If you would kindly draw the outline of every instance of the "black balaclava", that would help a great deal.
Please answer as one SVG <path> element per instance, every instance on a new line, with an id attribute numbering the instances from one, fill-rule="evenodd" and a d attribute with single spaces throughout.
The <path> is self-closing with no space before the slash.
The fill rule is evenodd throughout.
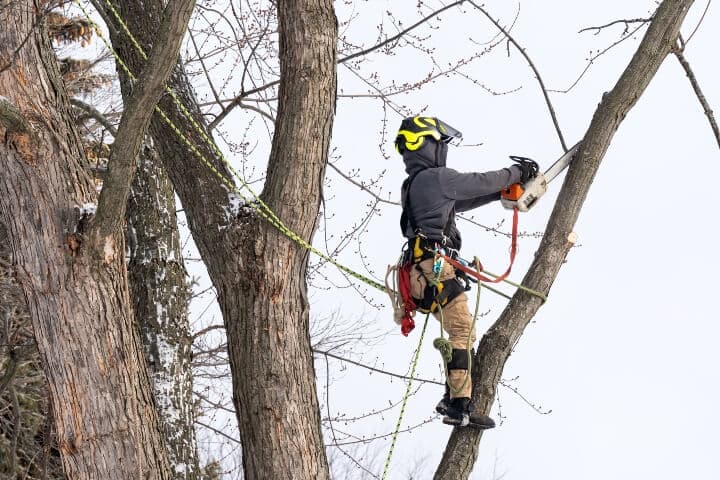
<path id="1" fill-rule="evenodd" d="M 438 142 L 430 137 L 425 137 L 423 144 L 419 149 L 413 151 L 408 150 L 403 153 L 403 160 L 405 164 L 406 173 L 411 176 L 422 170 L 429 168 L 445 167 L 447 162 L 448 146 L 445 142 Z"/>

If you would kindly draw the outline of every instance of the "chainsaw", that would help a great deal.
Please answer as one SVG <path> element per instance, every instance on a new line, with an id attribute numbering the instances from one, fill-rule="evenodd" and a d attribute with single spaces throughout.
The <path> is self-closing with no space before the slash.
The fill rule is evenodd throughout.
<path id="1" fill-rule="evenodd" d="M 544 173 L 540 173 L 535 177 L 522 184 L 518 183 L 511 185 L 501 192 L 501 202 L 504 207 L 508 209 L 512 209 L 516 208 L 520 211 L 524 212 L 528 211 L 547 190 L 547 185 L 564 170 L 566 169 L 581 143 L 577 143 L 554 163 Z M 527 157 L 511 156 L 509 158 L 517 163 L 523 163 L 532 162 L 537 168 L 537 163 Z"/>

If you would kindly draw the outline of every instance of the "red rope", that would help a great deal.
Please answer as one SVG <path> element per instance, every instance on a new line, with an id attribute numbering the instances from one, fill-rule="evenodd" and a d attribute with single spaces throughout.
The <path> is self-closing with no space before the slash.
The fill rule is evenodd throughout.
<path id="1" fill-rule="evenodd" d="M 518 216 L 518 210 L 516 206 L 513 210 L 513 219 L 511 240 L 510 263 L 506 271 L 501 275 L 493 279 L 481 274 L 482 266 L 478 261 L 479 270 L 475 270 L 468 267 L 446 255 L 439 253 L 442 258 L 456 268 L 475 278 L 480 281 L 488 283 L 498 283 L 507 278 L 511 271 L 515 258 L 517 250 Z"/>
<path id="2" fill-rule="evenodd" d="M 411 291 L 410 272 L 414 265 L 410 262 L 398 269 L 398 288 L 400 292 L 403 304 L 404 312 L 401 322 L 401 333 L 406 336 L 414 329 L 415 325 L 413 318 L 413 314 L 417 307 L 412 297 Z"/>

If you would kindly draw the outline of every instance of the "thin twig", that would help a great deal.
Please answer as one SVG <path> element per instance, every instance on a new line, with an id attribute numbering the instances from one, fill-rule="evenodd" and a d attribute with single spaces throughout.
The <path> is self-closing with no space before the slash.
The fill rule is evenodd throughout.
<path id="1" fill-rule="evenodd" d="M 705 18 L 712 0 L 708 0 L 702 15 L 697 24 L 687 39 L 684 43 L 684 45 L 687 45 L 691 40 L 703 22 Z"/>
<path id="2" fill-rule="evenodd" d="M 683 49 L 685 42 L 673 49 L 673 53 L 679 61 L 685 72 L 709 122 L 719 148 L 720 148 L 720 131 L 712 110 L 700 87 L 695 75 L 683 53 Z"/>
<path id="3" fill-rule="evenodd" d="M 216 102 L 220 103 L 220 98 L 213 83 L 212 78 L 209 74 L 204 60 L 200 54 L 200 51 L 195 40 L 195 37 L 192 31 L 188 28 L 188 35 L 190 39 L 199 61 L 207 81 L 212 94 Z"/>
<path id="4" fill-rule="evenodd" d="M 383 370 L 352 360 L 333 354 L 329 352 L 316 349 L 313 349 L 313 353 L 324 355 L 338 360 L 358 366 L 362 368 L 393 377 L 405 380 L 410 380 L 410 377 Z M 415 377 L 412 380 L 416 382 L 440 385 L 444 385 L 444 383 L 439 381 L 423 379 Z"/>
<path id="5" fill-rule="evenodd" d="M 328 415 L 328 422 L 332 437 L 332 445 L 337 446 L 341 453 L 348 458 L 351 462 L 374 478 L 379 479 L 379 477 L 360 463 L 360 462 L 348 453 L 342 448 L 338 446 L 338 443 L 330 412 L 330 406 L 329 389 L 330 381 L 329 372 L 330 372 L 328 359 L 326 355 L 325 359 L 326 367 L 326 407 Z"/>
<path id="6" fill-rule="evenodd" d="M 649 23 L 652 19 L 652 17 L 648 18 L 622 19 L 616 20 L 604 25 L 600 26 L 587 27 L 580 30 L 578 33 L 581 33 L 592 30 L 596 30 L 596 35 L 600 33 L 601 30 L 607 28 L 616 24 L 625 23 L 625 29 L 623 34 L 627 33 L 629 29 L 629 25 L 632 23 Z"/>
<path id="7" fill-rule="evenodd" d="M 7 63 L 0 68 L 0 73 L 2 73 L 11 67 L 15 62 L 20 52 L 24 47 L 28 41 L 32 36 L 35 30 L 44 17 L 48 12 L 43 10 L 42 14 L 37 16 L 31 25 L 29 30 L 20 44 L 14 51 Z"/>
<path id="8" fill-rule="evenodd" d="M 360 56 L 366 55 L 385 46 L 397 40 L 411 31 L 425 23 L 439 14 L 453 7 L 460 5 L 467 0 L 459 0 L 440 9 L 425 17 L 411 26 L 391 37 L 367 49 L 346 56 L 338 60 L 337 64 L 342 64 Z M 246 97 L 273 87 L 279 84 L 279 79 L 247 91 L 243 92 L 232 100 L 218 115 L 208 126 L 208 131 L 214 129 L 230 112 L 234 108 L 241 105 L 242 100 Z"/>
<path id="9" fill-rule="evenodd" d="M 344 57 L 337 62 L 339 63 L 343 63 L 358 57 L 366 55 L 387 45 L 399 39 L 411 31 L 443 12 L 449 9 L 462 4 L 466 0 L 460 0 L 453 3 L 449 4 L 425 17 L 409 27 L 395 35 L 369 48 Z"/>
<path id="10" fill-rule="evenodd" d="M 10 469 L 11 477 L 15 476 L 17 465 L 17 455 L 18 443 L 21 426 L 21 421 L 20 408 L 15 386 L 11 383 L 8 388 L 11 400 L 13 415 L 13 429 L 11 445 L 10 460 Z"/>
<path id="11" fill-rule="evenodd" d="M 226 326 L 222 325 L 211 325 L 209 326 L 204 328 L 195 333 L 191 336 L 191 340 L 194 342 L 197 338 L 206 334 L 214 330 L 224 330 Z"/>
<path id="12" fill-rule="evenodd" d="M 521 54 L 525 59 L 530 67 L 533 71 L 539 84 L 554 125 L 557 134 L 564 152 L 569 151 L 561 131 L 557 117 L 546 87 L 538 70 L 526 52 L 510 34 L 507 30 L 503 27 L 482 7 L 472 0 L 468 0 L 470 4 L 474 6 L 478 10 L 496 26 L 505 36 L 508 40 Z"/>
<path id="13" fill-rule="evenodd" d="M 556 93 L 567 93 L 575 87 L 588 71 L 593 64 L 595 60 L 626 40 L 633 37 L 636 32 L 642 28 L 646 24 L 640 24 L 635 29 L 621 37 L 621 38 L 610 45 L 598 53 L 589 58 L 587 65 L 569 87 L 561 90 L 552 89 L 549 91 Z"/>
<path id="14" fill-rule="evenodd" d="M 237 439 L 216 428 L 206 424 L 199 420 L 195 420 L 195 423 L 227 439 L 236 444 L 241 445 L 241 441 Z"/>

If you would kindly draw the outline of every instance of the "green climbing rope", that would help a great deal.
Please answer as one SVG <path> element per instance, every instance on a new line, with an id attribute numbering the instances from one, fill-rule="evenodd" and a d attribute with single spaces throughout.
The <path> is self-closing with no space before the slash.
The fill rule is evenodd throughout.
<path id="1" fill-rule="evenodd" d="M 420 352 L 427 326 L 429 316 L 429 312 L 425 317 L 425 318 L 419 341 L 414 356 L 405 393 L 402 402 L 399 416 L 392 438 L 391 444 L 385 463 L 383 471 L 382 479 L 385 480 L 386 477 L 389 470 L 389 467 L 403 419 L 406 405 L 410 396 L 412 384 L 419 357 Z"/>

